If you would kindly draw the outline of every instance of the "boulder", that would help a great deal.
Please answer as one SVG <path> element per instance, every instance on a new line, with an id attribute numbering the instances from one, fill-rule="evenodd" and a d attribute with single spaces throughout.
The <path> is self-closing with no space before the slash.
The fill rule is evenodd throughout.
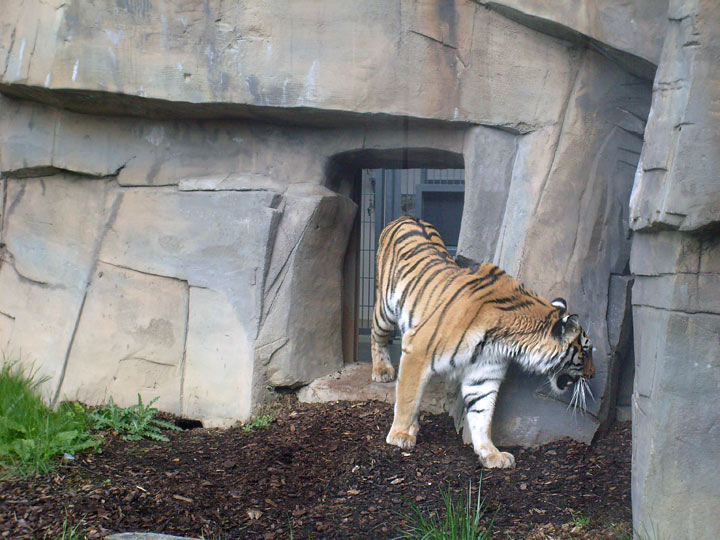
<path id="1" fill-rule="evenodd" d="M 343 361 L 341 325 L 342 308 L 343 261 L 357 206 L 349 199 L 320 186 L 296 185 L 285 196 L 285 205 L 270 263 L 263 313 L 256 350 L 259 360 L 265 367 L 264 372 L 268 383 L 275 387 L 296 387 L 340 368 Z"/>

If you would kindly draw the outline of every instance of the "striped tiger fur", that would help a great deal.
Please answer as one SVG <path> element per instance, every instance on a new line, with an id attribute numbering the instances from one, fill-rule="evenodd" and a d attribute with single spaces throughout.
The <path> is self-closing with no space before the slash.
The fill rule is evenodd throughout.
<path id="1" fill-rule="evenodd" d="M 491 423 L 498 391 L 512 360 L 528 372 L 547 375 L 553 392 L 560 393 L 580 379 L 585 389 L 585 378 L 593 377 L 592 344 L 578 322 L 577 316 L 568 314 L 566 303 L 562 298 L 549 302 L 530 291 L 495 265 L 488 263 L 460 266 L 449 254 L 437 230 L 427 222 L 408 216 L 403 216 L 388 224 L 382 231 L 377 252 L 376 300 L 371 335 L 372 357 L 372 380 L 388 383 L 396 377 L 387 346 L 397 325 L 402 336 L 402 353 L 397 381 L 393 423 L 385 441 L 405 449 L 413 449 L 419 428 L 418 413 L 421 398 L 426 384 L 432 374 L 441 373 L 459 380 L 474 448 L 484 466 L 491 468 L 514 467 L 514 457 L 509 453 L 499 451 L 491 441 Z"/>

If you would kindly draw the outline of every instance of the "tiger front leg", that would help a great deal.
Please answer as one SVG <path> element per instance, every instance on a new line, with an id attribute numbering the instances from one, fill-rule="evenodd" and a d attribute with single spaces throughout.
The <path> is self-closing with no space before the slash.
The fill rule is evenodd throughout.
<path id="1" fill-rule="evenodd" d="M 492 373 L 493 377 L 474 377 L 470 380 L 463 381 L 461 388 L 465 411 L 471 433 L 472 441 L 475 453 L 479 456 L 483 465 L 488 468 L 514 468 L 515 461 L 514 456 L 507 452 L 500 452 L 491 440 L 491 425 L 498 391 L 504 375 L 504 370 L 500 378 L 495 378 L 498 374 Z"/>
<path id="2" fill-rule="evenodd" d="M 419 428 L 418 416 L 421 399 L 430 374 L 430 363 L 410 354 L 403 350 L 403 354 L 400 362 L 398 378 L 396 389 L 396 397 L 393 423 L 386 439 L 387 443 L 408 450 L 414 448 Z"/>

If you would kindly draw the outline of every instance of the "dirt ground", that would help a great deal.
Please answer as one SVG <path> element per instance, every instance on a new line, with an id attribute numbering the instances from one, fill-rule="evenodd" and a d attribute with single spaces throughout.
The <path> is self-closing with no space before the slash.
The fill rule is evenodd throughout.
<path id="1" fill-rule="evenodd" d="M 464 446 L 449 417 L 425 415 L 416 448 L 408 453 L 383 442 L 392 420 L 391 406 L 377 402 L 308 405 L 292 402 L 277 410 L 273 424 L 247 432 L 240 427 L 223 430 L 201 428 L 169 433 L 170 442 L 125 442 L 109 434 L 102 453 L 79 456 L 48 476 L 0 481 L 0 538 L 41 539 L 47 533 L 56 533 L 66 517 L 71 523 L 82 523 L 89 538 L 99 538 L 111 532 L 144 531 L 227 540 L 234 539 L 390 539 L 398 536 L 406 525 L 414 504 L 427 513 L 442 509 L 440 487 L 457 494 L 479 485 L 488 505 L 487 524 L 494 516 L 493 537 L 517 539 L 573 538 L 594 539 L 624 538 L 621 532 L 630 529 L 630 484 L 631 432 L 629 424 L 618 424 L 590 447 L 567 440 L 532 449 L 513 449 L 517 464 L 513 470 L 483 470 L 470 446 Z"/>

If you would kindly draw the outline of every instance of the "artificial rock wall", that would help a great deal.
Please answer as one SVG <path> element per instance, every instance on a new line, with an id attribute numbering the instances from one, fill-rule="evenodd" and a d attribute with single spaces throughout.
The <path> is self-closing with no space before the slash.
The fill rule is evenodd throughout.
<path id="1" fill-rule="evenodd" d="M 707 1 L 671 1 L 668 11 L 668 29 L 653 88 L 653 98 L 644 144 L 631 199 L 631 224 L 634 232 L 630 270 L 636 275 L 632 298 L 635 336 L 636 372 L 633 399 L 633 513 L 636 530 L 648 537 L 705 539 L 720 537 L 720 485 L 717 481 L 720 453 L 720 251 L 720 71 L 716 68 L 720 51 L 720 4 Z"/>
<path id="2" fill-rule="evenodd" d="M 565 296 L 584 322 L 598 349 L 593 390 L 597 398 L 587 416 L 572 419 L 562 403 L 543 393 L 541 381 L 513 372 L 499 403 L 495 428 L 503 443 L 535 444 L 567 435 L 587 442 L 612 412 L 618 371 L 627 359 L 631 322 L 635 330 L 633 501 L 636 528 L 669 537 L 720 538 L 717 484 L 711 481 L 718 459 L 718 216 L 720 209 L 718 182 L 718 6 L 710 0 L 583 1 L 481 0 L 256 3 L 135 1 L 23 0 L 2 7 L 0 26 L 0 347 L 50 378 L 44 387 L 47 397 L 131 403 L 139 392 L 166 410 L 219 425 L 248 417 L 274 387 L 296 387 L 336 369 L 352 356 L 347 340 L 353 294 L 354 213 L 358 170 L 379 167 L 466 167 L 466 196 L 459 251 L 475 259 L 493 260 L 546 297 Z"/>
<path id="3" fill-rule="evenodd" d="M 289 4 L 283 8 L 237 9 L 222 3 L 179 7 L 169 3 L 68 3 L 19 5 L 4 17 L 0 41 L 5 58 L 0 88 L 4 92 L 0 155 L 4 183 L 2 333 L 6 348 L 43 367 L 49 397 L 128 403 L 140 392 L 165 409 L 215 424 L 246 418 L 273 387 L 297 387 L 342 366 L 349 270 L 343 269 L 354 212 L 355 178 L 360 167 L 466 165 L 467 195 L 459 251 L 474 258 L 494 260 L 543 294 L 566 296 L 597 342 L 598 375 L 592 384 L 598 398 L 587 416 L 571 421 L 564 404 L 539 389 L 544 382 L 515 374 L 498 409 L 498 438 L 508 444 L 537 444 L 566 435 L 589 442 L 612 406 L 614 366 L 624 359 L 608 336 L 621 333 L 626 302 L 623 293 L 611 301 L 621 309 L 608 309 L 611 275 L 624 276 L 629 252 L 626 207 L 650 98 L 650 82 L 579 42 L 541 33 L 474 2 Z M 48 308 L 40 311 L 27 299 L 48 297 Z"/>

